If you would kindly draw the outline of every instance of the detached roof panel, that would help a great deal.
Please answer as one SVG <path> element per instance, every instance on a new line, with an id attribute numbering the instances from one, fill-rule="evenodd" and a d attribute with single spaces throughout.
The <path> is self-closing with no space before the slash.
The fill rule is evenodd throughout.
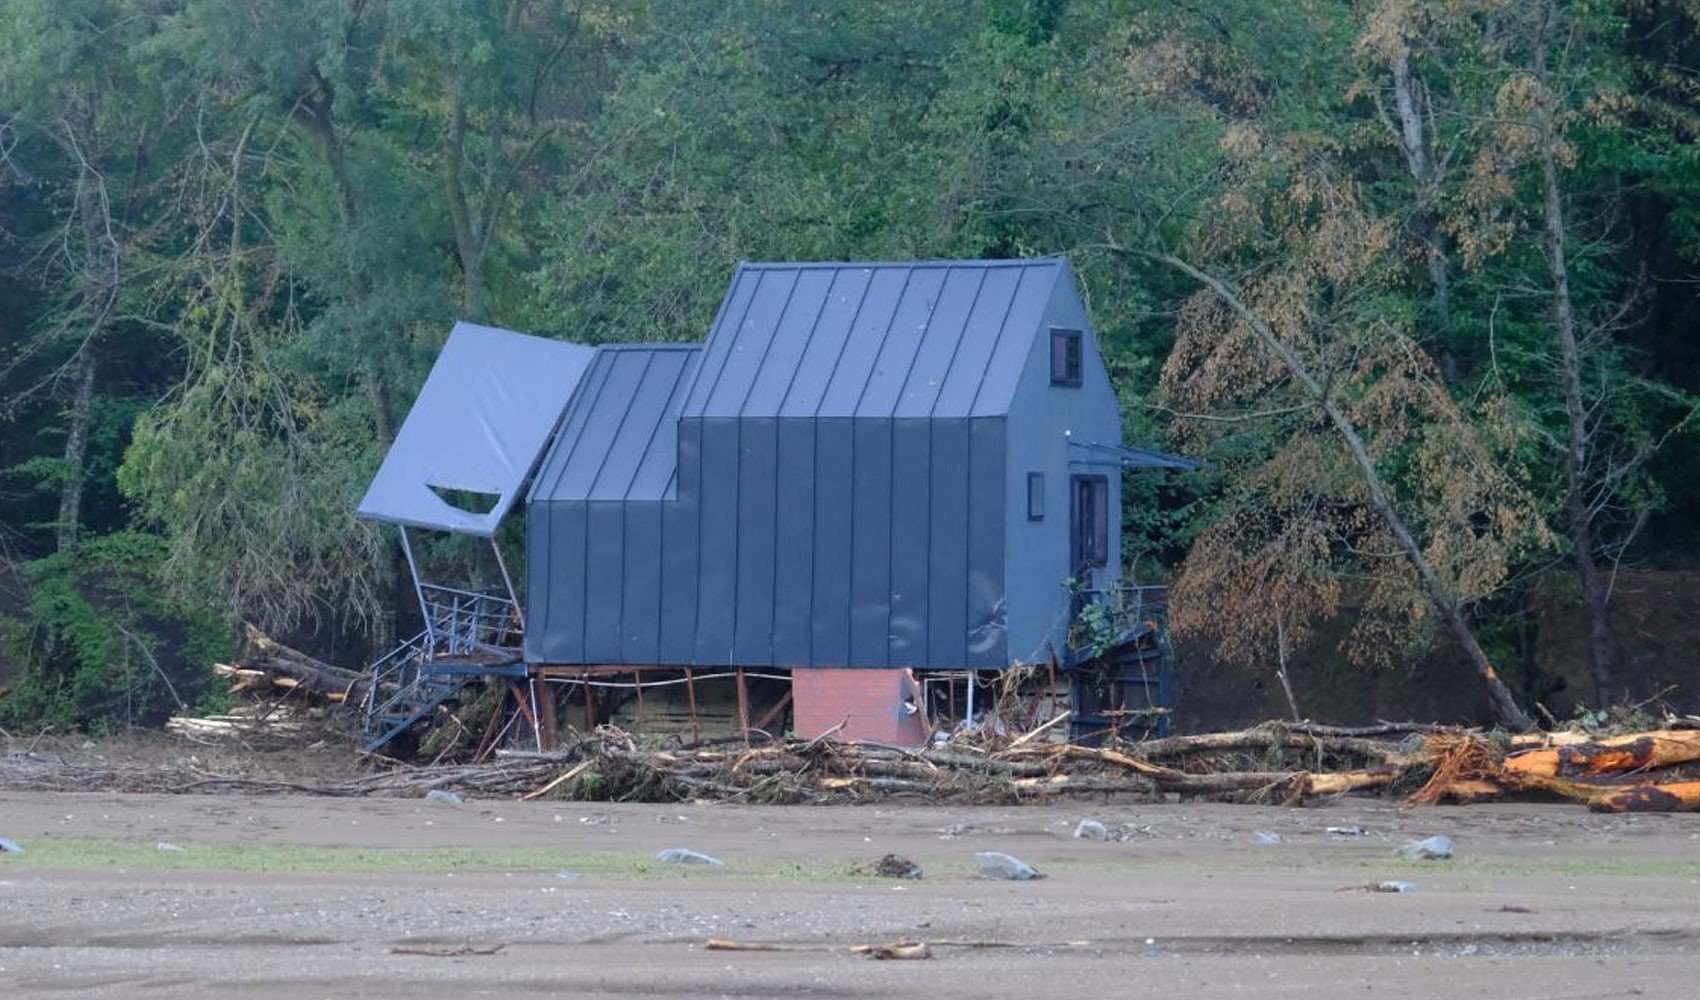
<path id="1" fill-rule="evenodd" d="M 463 322 L 455 325 L 415 402 L 359 506 L 359 517 L 402 525 L 484 536 L 491 535 L 516 499 L 518 491 L 540 456 L 596 352 L 591 348 Z M 451 504 L 444 496 L 458 493 L 482 494 L 493 501 L 483 513 Z"/>
<path id="2" fill-rule="evenodd" d="M 685 417 L 956 417 L 1005 413 L 1064 263 L 1051 258 L 1030 260 L 869 263 L 745 264 L 736 274 L 705 347 L 702 363 L 680 413 Z"/>

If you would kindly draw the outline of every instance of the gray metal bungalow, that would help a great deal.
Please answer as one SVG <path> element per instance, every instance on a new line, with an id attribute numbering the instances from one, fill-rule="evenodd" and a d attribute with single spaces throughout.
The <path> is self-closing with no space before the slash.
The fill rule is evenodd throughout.
<path id="1" fill-rule="evenodd" d="M 566 385 L 541 393 L 532 411 L 560 422 L 544 445 L 527 497 L 522 661 L 538 675 L 562 668 L 767 668 L 792 672 L 796 729 L 805 734 L 859 714 L 853 734 L 909 739 L 915 672 L 993 670 L 1065 656 L 1074 592 L 1108 590 L 1119 577 L 1120 468 L 1190 466 L 1185 461 L 1123 447 L 1117 401 L 1066 259 L 743 265 L 738 268 L 705 343 L 603 345 L 587 360 L 560 354 Z"/>

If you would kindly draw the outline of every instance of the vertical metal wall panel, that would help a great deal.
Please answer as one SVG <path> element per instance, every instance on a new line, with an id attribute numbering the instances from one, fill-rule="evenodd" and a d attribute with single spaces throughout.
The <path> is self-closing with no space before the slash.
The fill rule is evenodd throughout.
<path id="1" fill-rule="evenodd" d="M 700 549 L 699 542 L 701 445 L 701 421 L 679 421 L 677 442 L 678 466 L 675 488 L 677 500 L 663 502 L 660 646 L 660 658 L 663 663 L 686 664 L 695 662 Z"/>
<path id="2" fill-rule="evenodd" d="M 891 576 L 888 662 L 897 667 L 925 667 L 928 663 L 927 635 L 929 596 L 930 459 L 930 420 L 894 420 L 892 436 L 892 525 L 890 539 Z"/>
<path id="3" fill-rule="evenodd" d="M 888 666 L 890 625 L 892 493 L 892 448 L 890 419 L 861 419 L 853 421 L 852 516 L 850 655 L 852 665 L 864 667 Z"/>
<path id="4" fill-rule="evenodd" d="M 732 418 L 707 418 L 699 420 L 702 438 L 702 459 L 700 489 L 700 562 L 695 661 L 706 665 L 732 665 L 738 573 L 739 420 Z"/>
<path id="5" fill-rule="evenodd" d="M 623 583 L 626 555 L 624 543 L 624 503 L 591 500 L 587 505 L 587 530 L 586 534 L 584 655 L 589 663 L 618 663 L 621 652 L 621 608 L 624 590 Z"/>
<path id="6" fill-rule="evenodd" d="M 854 457 L 853 421 L 846 417 L 814 420 L 816 436 L 815 477 L 813 484 L 815 505 L 813 591 L 812 614 L 813 619 L 812 664 L 820 666 L 850 666 L 850 629 L 852 541 L 852 472 Z"/>
<path id="7" fill-rule="evenodd" d="M 982 668 L 1006 666 L 1008 608 L 1005 602 L 1004 578 L 1005 520 L 1006 504 L 1005 421 L 1000 418 L 982 418 L 969 421 L 970 442 L 968 536 L 967 613 L 969 629 L 968 666 Z"/>
<path id="8" fill-rule="evenodd" d="M 778 442 L 776 531 L 779 542 L 775 556 L 773 658 L 776 666 L 807 665 L 811 659 L 813 577 L 815 565 L 815 422 L 811 419 L 781 419 L 777 421 Z"/>
<path id="9" fill-rule="evenodd" d="M 540 639 L 545 662 L 583 662 L 583 635 L 585 616 L 585 502 L 562 503 L 546 503 L 548 521 L 547 546 L 541 561 L 550 577 L 545 591 L 548 608 L 544 616 L 549 630 Z"/>
<path id="10" fill-rule="evenodd" d="M 632 501 L 624 504 L 624 563 L 620 626 L 620 663 L 645 664 L 659 663 L 659 633 L 661 594 L 662 528 L 662 501 Z"/>
<path id="11" fill-rule="evenodd" d="M 967 663 L 968 612 L 965 585 L 968 569 L 970 453 L 969 423 L 965 418 L 930 420 L 930 510 L 928 628 L 928 663 L 935 668 L 964 668 Z"/>
<path id="12" fill-rule="evenodd" d="M 550 642 L 559 630 L 551 624 L 552 607 L 551 592 L 555 569 L 548 552 L 552 528 L 553 504 L 533 501 L 526 505 L 525 567 L 525 614 L 527 625 L 523 638 L 523 654 L 528 662 L 541 662 L 547 659 Z"/>
<path id="13" fill-rule="evenodd" d="M 737 592 L 733 661 L 740 665 L 766 665 L 772 662 L 777 511 L 777 421 L 772 418 L 746 418 L 738 421 L 740 452 L 738 467 Z"/>

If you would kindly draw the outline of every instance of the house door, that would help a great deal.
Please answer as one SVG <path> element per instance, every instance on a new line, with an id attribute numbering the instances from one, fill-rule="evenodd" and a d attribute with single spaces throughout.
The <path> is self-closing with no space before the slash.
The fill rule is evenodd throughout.
<path id="1" fill-rule="evenodd" d="M 1107 477 L 1102 476 L 1073 476 L 1071 481 L 1070 528 L 1070 564 L 1072 574 L 1082 589 L 1092 589 L 1095 570 L 1107 565 L 1109 540 L 1108 524 L 1110 503 Z"/>

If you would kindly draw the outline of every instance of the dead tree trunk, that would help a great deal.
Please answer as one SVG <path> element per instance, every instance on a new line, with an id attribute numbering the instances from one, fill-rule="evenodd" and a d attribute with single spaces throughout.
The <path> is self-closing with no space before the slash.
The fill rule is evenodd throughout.
<path id="1" fill-rule="evenodd" d="M 1170 254 L 1152 256 L 1206 286 L 1250 328 L 1256 338 L 1281 361 L 1298 385 L 1323 412 L 1346 445 L 1366 486 L 1369 502 L 1416 573 L 1430 603 L 1446 623 L 1487 690 L 1495 719 L 1501 724 L 1520 731 L 1533 728 L 1533 720 L 1519 706 L 1474 635 L 1458 600 L 1441 580 L 1394 505 L 1366 445 L 1349 416 L 1293 350 L 1221 280 Z"/>
<path id="2" fill-rule="evenodd" d="M 62 460 L 60 499 L 56 529 L 56 545 L 59 552 L 70 550 L 79 536 L 82 499 L 86 477 L 86 454 L 92 414 L 93 390 L 96 371 L 93 344 L 87 342 L 77 355 L 77 381 L 69 413 L 69 423 Z"/>
<path id="3" fill-rule="evenodd" d="M 1541 89 L 1536 109 L 1536 153 L 1540 168 L 1543 198 L 1544 238 L 1553 305 L 1555 333 L 1559 348 L 1562 395 L 1567 419 L 1566 446 L 1563 465 L 1565 519 L 1588 625 L 1590 670 L 1599 707 L 1609 707 L 1613 699 L 1613 656 L 1607 593 L 1595 556 L 1595 529 L 1588 495 L 1589 446 L 1588 407 L 1582 387 L 1580 346 L 1566 260 L 1564 211 L 1557 165 L 1554 97 L 1546 61 L 1546 40 L 1553 12 L 1550 2 L 1542 5 L 1534 53 L 1535 73 Z"/>

